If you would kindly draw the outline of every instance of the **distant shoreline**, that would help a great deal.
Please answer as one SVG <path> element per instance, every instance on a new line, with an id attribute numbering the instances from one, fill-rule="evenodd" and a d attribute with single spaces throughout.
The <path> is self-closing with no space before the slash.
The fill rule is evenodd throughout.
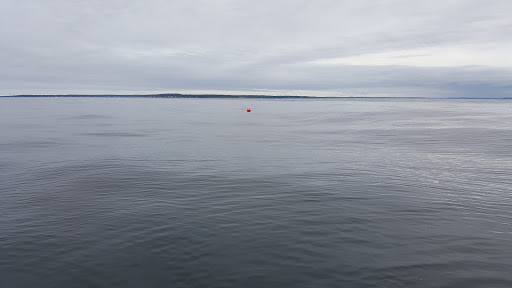
<path id="1" fill-rule="evenodd" d="M 424 100 L 433 99 L 477 99 L 512 100 L 512 97 L 506 97 L 496 98 L 490 97 L 486 98 L 482 97 L 444 97 L 440 98 L 428 97 L 371 97 L 359 96 L 347 97 L 325 96 L 290 96 L 268 95 L 240 95 L 218 94 L 187 94 L 172 93 L 168 94 L 134 94 L 130 95 L 116 94 L 95 94 L 91 95 L 83 94 L 49 94 L 39 95 L 35 94 L 17 95 L 12 95 L 0 96 L 0 98 L 195 98 L 204 99 L 208 98 L 229 99 L 235 99 L 239 98 L 250 99 L 426 99 Z"/>

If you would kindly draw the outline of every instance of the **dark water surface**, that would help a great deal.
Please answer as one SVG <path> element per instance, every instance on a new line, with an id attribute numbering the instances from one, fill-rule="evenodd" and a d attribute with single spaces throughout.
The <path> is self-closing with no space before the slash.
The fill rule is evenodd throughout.
<path id="1" fill-rule="evenodd" d="M 0 105 L 0 287 L 512 287 L 512 100 L 267 100 L 75 98 L 3 98 Z"/>

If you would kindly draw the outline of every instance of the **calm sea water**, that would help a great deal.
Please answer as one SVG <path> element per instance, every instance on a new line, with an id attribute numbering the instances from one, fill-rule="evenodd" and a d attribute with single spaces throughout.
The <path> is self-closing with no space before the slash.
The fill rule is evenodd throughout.
<path id="1" fill-rule="evenodd" d="M 482 287 L 512 287 L 512 100 L 266 100 L 78 98 L 3 98 L 0 105 L 0 287 Z"/>

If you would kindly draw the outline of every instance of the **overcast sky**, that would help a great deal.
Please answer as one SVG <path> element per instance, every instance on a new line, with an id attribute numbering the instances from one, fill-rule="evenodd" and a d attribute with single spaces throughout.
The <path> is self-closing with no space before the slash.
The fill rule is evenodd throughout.
<path id="1" fill-rule="evenodd" d="M 0 95 L 32 93 L 141 93 L 170 92 L 203 93 L 209 92 L 290 95 L 468 97 L 512 97 L 512 0 L 486 1 L 454 0 L 432 1 L 391 0 L 387 1 L 293 0 L 250 1 L 218 0 L 203 1 L 193 0 L 174 1 L 168 0 L 0 0 Z"/>

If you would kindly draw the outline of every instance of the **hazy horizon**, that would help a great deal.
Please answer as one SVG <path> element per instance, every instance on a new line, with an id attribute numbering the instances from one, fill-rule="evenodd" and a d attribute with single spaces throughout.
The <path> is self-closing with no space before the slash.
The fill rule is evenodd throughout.
<path id="1" fill-rule="evenodd" d="M 372 95 L 350 96 L 329 96 L 307 95 L 279 94 L 260 94 L 248 92 L 230 93 L 186 93 L 162 92 L 160 93 L 137 94 L 135 93 L 114 93 L 92 94 L 75 94 L 71 93 L 63 94 L 56 93 L 54 94 L 29 94 L 7 95 L 0 95 L 0 98 L 41 98 L 48 97 L 71 98 L 81 97 L 86 98 L 107 98 L 111 97 L 120 98 L 186 98 L 205 99 L 220 98 L 224 99 L 234 98 L 264 99 L 267 98 L 277 98 L 284 99 L 288 98 L 293 99 L 381 99 L 410 99 L 449 100 L 461 100 L 465 99 L 472 100 L 512 100 L 512 97 L 470 97 L 458 96 L 444 97 L 404 96 L 382 96 Z"/>
<path id="2" fill-rule="evenodd" d="M 436 1 L 420 2 L 401 1 L 257 1 L 143 1 L 67 1 L 7 0 L 0 3 L 0 62 L 0 95 L 39 94 L 143 94 L 166 93 L 201 94 L 207 93 L 238 94 L 361 97 L 461 97 L 494 98 L 512 97 L 512 63 L 509 53 L 512 43 L 512 19 L 508 15 L 512 5 L 511 1 Z"/>

